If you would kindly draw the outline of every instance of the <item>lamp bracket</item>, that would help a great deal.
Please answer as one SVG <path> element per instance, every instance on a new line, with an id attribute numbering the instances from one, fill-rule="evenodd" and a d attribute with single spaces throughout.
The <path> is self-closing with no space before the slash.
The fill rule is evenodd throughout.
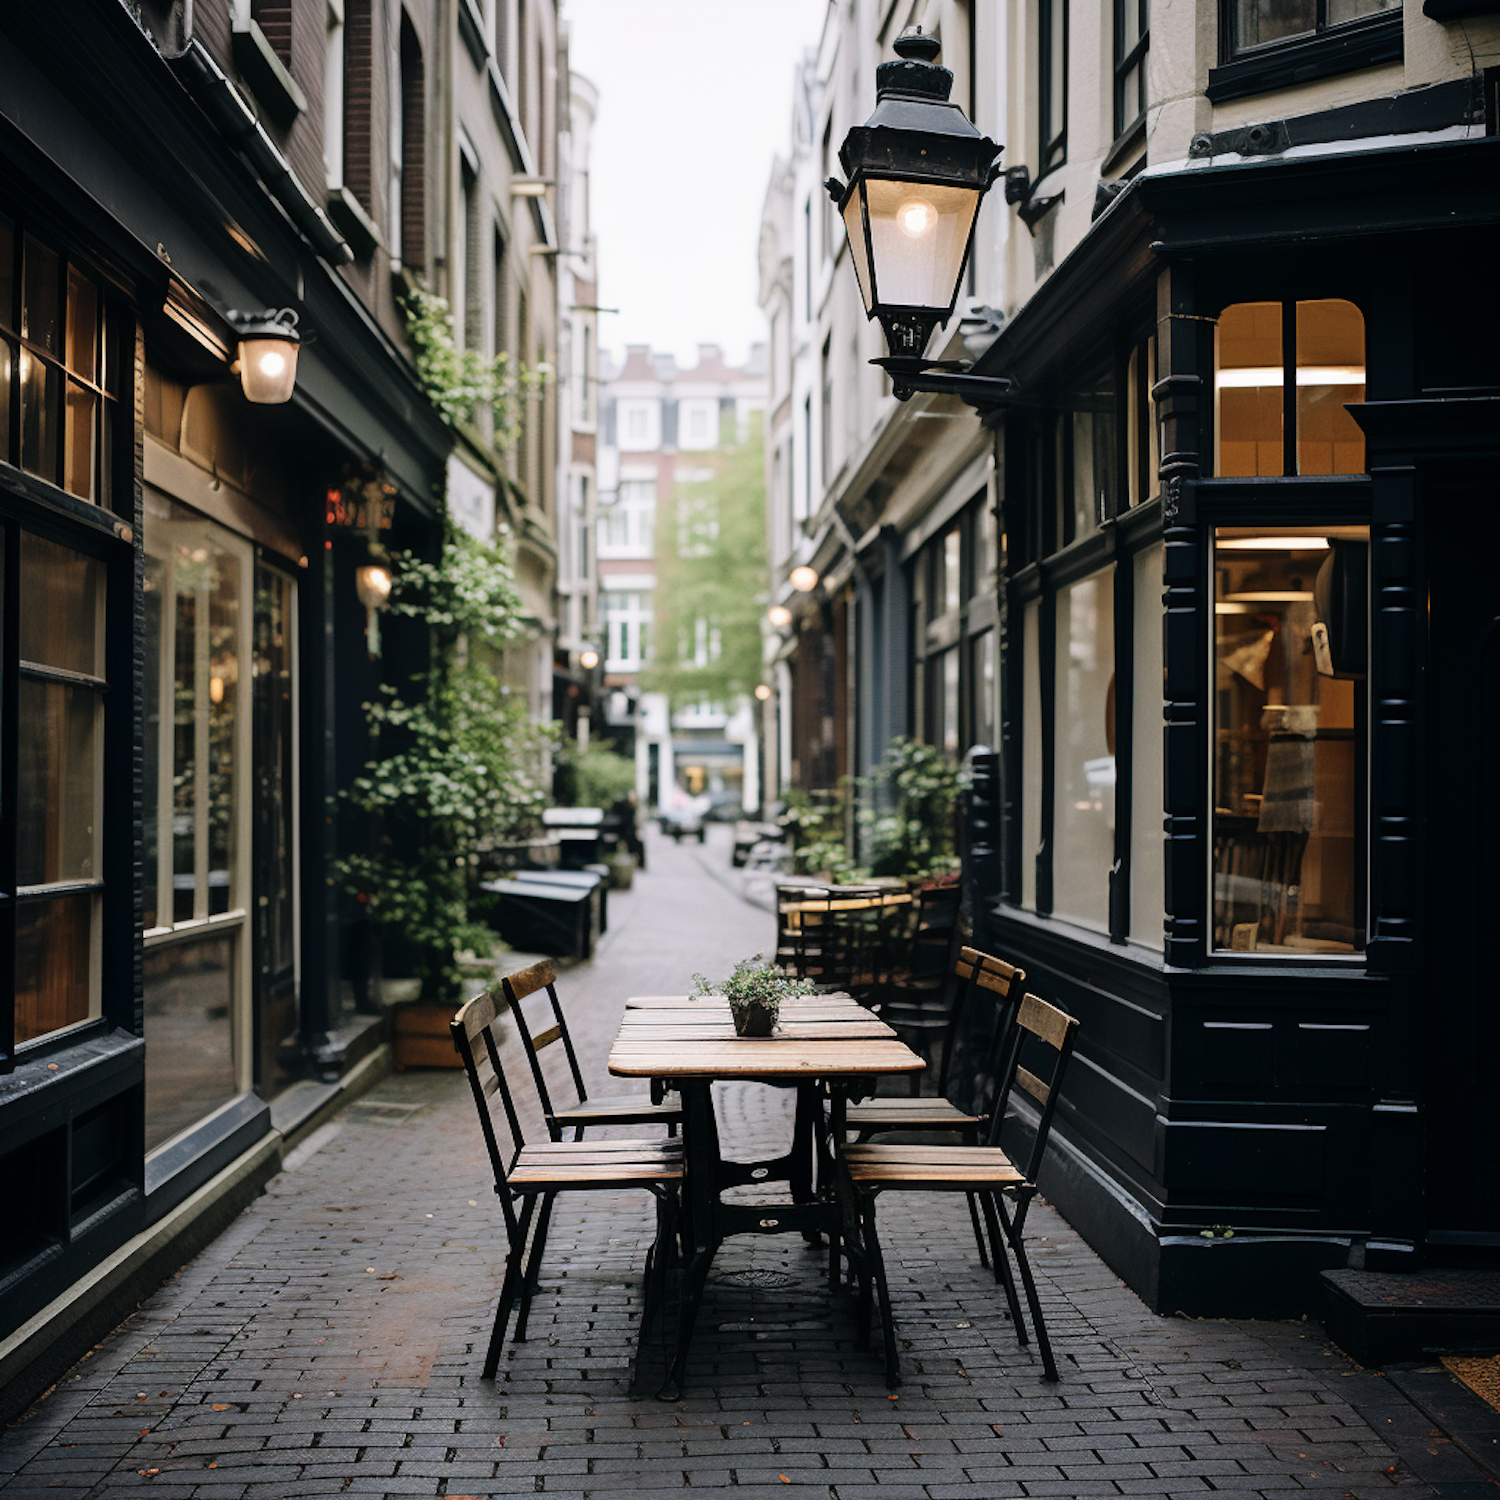
<path id="1" fill-rule="evenodd" d="M 1009 404 L 1015 387 L 1009 377 L 973 374 L 971 363 L 965 360 L 932 361 L 904 356 L 889 356 L 869 361 L 885 370 L 890 375 L 896 399 L 905 401 L 918 392 L 955 396 L 983 414 Z"/>

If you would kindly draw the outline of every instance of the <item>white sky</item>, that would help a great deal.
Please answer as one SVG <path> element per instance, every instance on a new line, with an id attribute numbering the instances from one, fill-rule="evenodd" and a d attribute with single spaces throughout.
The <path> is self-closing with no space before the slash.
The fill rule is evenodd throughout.
<path id="1" fill-rule="evenodd" d="M 648 343 L 692 364 L 698 343 L 719 343 L 732 363 L 743 362 L 751 343 L 768 337 L 757 299 L 760 215 L 774 154 L 789 154 L 794 67 L 803 50 L 817 44 L 829 0 L 563 0 L 563 14 L 570 26 L 571 66 L 600 91 L 591 162 L 593 225 L 599 241 L 600 303 L 621 313 L 600 318 L 600 346 L 621 355 L 626 343 Z"/>

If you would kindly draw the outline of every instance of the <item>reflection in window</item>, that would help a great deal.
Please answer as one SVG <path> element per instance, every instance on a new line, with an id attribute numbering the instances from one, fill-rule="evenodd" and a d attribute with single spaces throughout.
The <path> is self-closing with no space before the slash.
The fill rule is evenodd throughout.
<path id="1" fill-rule="evenodd" d="M 1304 39 L 1355 20 L 1395 8 L 1397 0 L 1236 0 L 1233 9 L 1234 31 L 1231 55 L 1274 44 Z"/>
<path id="2" fill-rule="evenodd" d="M 16 972 L 15 1038 L 18 1045 L 100 1016 L 99 967 L 99 895 L 92 891 L 43 900 L 21 902 L 16 915 Z"/>
<path id="3" fill-rule="evenodd" d="M 1222 527 L 1216 537 L 1215 574 L 1214 947 L 1223 950 L 1293 953 L 1354 953 L 1364 950 L 1364 909 L 1366 717 L 1364 687 L 1367 623 L 1368 529 L 1351 528 L 1289 528 L 1277 535 Z"/>
<path id="4" fill-rule="evenodd" d="M 228 934 L 148 949 L 143 960 L 146 1050 L 146 1149 L 152 1150 L 235 1096 L 231 1020 L 234 988 L 234 935 Z"/>
<path id="5" fill-rule="evenodd" d="M 1345 407 L 1365 399 L 1365 326 L 1359 309 L 1343 299 L 1326 299 L 1294 303 L 1242 303 L 1226 308 L 1218 320 L 1215 392 L 1216 469 L 1221 476 L 1258 476 L 1363 473 L 1365 460 L 1363 433 Z M 1295 372 L 1295 402 L 1285 401 L 1287 371 Z"/>
<path id="6" fill-rule="evenodd" d="M 1163 756 L 1164 742 L 1163 594 L 1163 546 L 1159 542 L 1137 554 L 1133 560 L 1134 580 L 1133 673 L 1132 690 L 1130 888 L 1130 940 L 1160 951 L 1164 944 L 1165 853 Z"/>
<path id="7" fill-rule="evenodd" d="M 1105 571 L 1060 591 L 1057 598 L 1054 799 L 1053 913 L 1106 932 L 1109 918 L 1109 871 L 1114 861 L 1115 787 L 1113 575 Z"/>
<path id="8" fill-rule="evenodd" d="M 1159 439 L 1152 393 L 1157 377 L 1156 369 L 1157 357 L 1156 337 L 1154 334 L 1131 348 L 1127 369 L 1126 410 L 1126 471 L 1127 505 L 1133 507 L 1154 497 L 1159 489 Z"/>
<path id="9" fill-rule="evenodd" d="M 973 658 L 973 742 L 992 750 L 998 749 L 996 735 L 997 689 L 995 639 L 996 634 L 993 628 L 975 637 L 971 643 Z"/>
<path id="10" fill-rule="evenodd" d="M 1024 606 L 1022 621 L 1022 691 L 1021 846 L 1020 850 L 1022 906 L 1034 912 L 1037 906 L 1037 857 L 1041 847 L 1042 775 L 1042 719 L 1040 625 L 1040 603 L 1034 600 Z"/>

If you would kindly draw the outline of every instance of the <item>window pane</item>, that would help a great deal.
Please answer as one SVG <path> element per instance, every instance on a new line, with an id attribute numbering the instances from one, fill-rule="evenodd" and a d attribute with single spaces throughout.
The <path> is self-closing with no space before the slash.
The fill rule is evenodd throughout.
<path id="1" fill-rule="evenodd" d="M 1238 47 L 1249 48 L 1314 33 L 1316 24 L 1316 0 L 1237 0 L 1236 14 Z"/>
<path id="2" fill-rule="evenodd" d="M 1164 816 L 1163 548 L 1159 543 L 1134 557 L 1134 640 L 1131 791 L 1131 845 L 1130 939 L 1159 951 L 1164 947 Z"/>
<path id="3" fill-rule="evenodd" d="M 1283 470 L 1282 397 L 1283 383 L 1281 307 L 1277 302 L 1238 304 L 1225 309 L 1218 320 L 1216 342 L 1216 472 L 1222 476 L 1282 475 Z"/>
<path id="4" fill-rule="evenodd" d="M 145 620 L 145 648 L 143 658 L 143 727 L 144 749 L 142 881 L 143 925 L 146 930 L 169 924 L 172 914 L 159 910 L 159 883 L 161 833 L 160 800 L 160 762 L 162 729 L 161 686 L 166 568 L 161 558 L 148 553 L 145 559 L 144 598 Z"/>
<path id="5" fill-rule="evenodd" d="M 974 743 L 991 750 L 997 749 L 995 729 L 996 711 L 995 631 L 989 630 L 974 639 L 970 646 L 972 650 L 973 736 Z"/>
<path id="6" fill-rule="evenodd" d="M 1108 930 L 1108 873 L 1114 861 L 1114 761 L 1113 578 L 1107 571 L 1061 590 L 1057 598 L 1054 803 L 1053 912 L 1092 928 Z"/>
<path id="7" fill-rule="evenodd" d="M 959 609 L 961 602 L 962 579 L 961 568 L 961 530 L 956 526 L 946 534 L 943 543 L 943 573 L 944 583 L 943 604 L 945 613 L 952 613 Z"/>
<path id="8" fill-rule="evenodd" d="M 23 678 L 19 686 L 20 743 L 18 747 L 17 878 L 20 886 L 98 878 L 98 814 L 99 792 L 98 728 L 103 719 L 100 692 L 88 687 Z"/>
<path id="9" fill-rule="evenodd" d="M 227 935 L 206 940 L 148 949 L 143 960 L 146 1057 L 146 1144 L 148 1151 L 192 1125 L 236 1093 L 231 1048 L 232 971 L 235 938 Z"/>
<path id="10" fill-rule="evenodd" d="M 1368 531 L 1342 527 L 1334 536 L 1285 528 L 1274 535 L 1219 529 L 1216 544 L 1216 673 L 1214 827 L 1214 943 L 1217 948 L 1244 951 L 1351 953 L 1364 950 L 1362 853 L 1366 809 L 1355 804 L 1366 752 L 1362 692 L 1354 678 L 1323 675 L 1361 655 L 1367 624 Z"/>
<path id="11" fill-rule="evenodd" d="M 22 333 L 34 343 L 56 356 L 61 356 L 60 295 L 60 260 L 56 253 L 28 235 L 24 241 Z"/>
<path id="12" fill-rule="evenodd" d="M 88 892 L 22 904 L 16 915 L 16 966 L 15 1037 L 19 1044 L 99 1016 L 97 921 L 99 897 Z"/>
<path id="13" fill-rule="evenodd" d="M 8 340 L 0 339 L 0 460 L 7 462 L 16 462 L 11 443 L 11 424 L 10 420 L 12 383 L 16 362 L 16 347 Z"/>
<path id="14" fill-rule="evenodd" d="M 207 710 L 208 722 L 208 897 L 210 914 L 220 914 L 235 905 L 232 879 L 236 849 L 236 746 L 239 664 L 240 565 L 238 559 L 213 548 L 214 577 L 209 598 Z"/>
<path id="15" fill-rule="evenodd" d="M 94 393 L 70 379 L 66 383 L 63 487 L 70 493 L 88 501 L 94 497 L 94 441 L 98 398 Z"/>
<path id="16" fill-rule="evenodd" d="M 175 602 L 174 711 L 172 817 L 173 922 L 187 921 L 200 914 L 196 910 L 196 855 L 198 776 L 197 738 L 198 708 L 196 661 L 198 602 L 196 591 L 183 587 L 180 571 Z"/>
<path id="17" fill-rule="evenodd" d="M 13 314 L 15 237 L 12 221 L 0 215 L 0 326 L 16 332 Z"/>
<path id="18" fill-rule="evenodd" d="M 93 676 L 103 676 L 103 611 L 104 563 L 33 534 L 21 532 L 21 569 L 23 594 L 19 636 L 21 660 Z"/>
<path id="19" fill-rule="evenodd" d="M 1369 15 L 1380 13 L 1397 7 L 1399 0 L 1328 0 L 1327 25 L 1334 26 Z"/>
<path id="20" fill-rule="evenodd" d="M 1020 855 L 1022 905 L 1029 910 L 1036 910 L 1036 861 L 1041 842 L 1042 752 L 1040 645 L 1040 604 L 1034 601 L 1025 606 L 1023 613 L 1022 754 L 1021 780 L 1022 790 Z"/>
<path id="21" fill-rule="evenodd" d="M 1297 303 L 1297 433 L 1298 473 L 1308 474 L 1363 473 L 1365 464 L 1363 433 L 1345 405 L 1365 400 L 1364 320 L 1358 308 L 1345 300 L 1321 300 Z"/>
<path id="22" fill-rule="evenodd" d="M 97 287 L 71 266 L 68 275 L 68 292 L 66 316 L 66 362 L 69 369 L 90 382 L 97 379 L 97 352 L 98 348 L 99 300 Z"/>
<path id="23" fill-rule="evenodd" d="M 23 347 L 19 355 L 19 373 L 21 388 L 21 465 L 29 472 L 52 483 L 59 481 L 58 444 L 60 420 L 61 378 L 59 373 Z"/>

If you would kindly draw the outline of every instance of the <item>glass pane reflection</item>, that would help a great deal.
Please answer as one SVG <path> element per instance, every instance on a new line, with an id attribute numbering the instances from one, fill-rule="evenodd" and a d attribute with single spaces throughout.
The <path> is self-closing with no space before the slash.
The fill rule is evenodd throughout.
<path id="1" fill-rule="evenodd" d="M 190 1126 L 236 1094 L 232 1057 L 233 937 L 226 935 L 188 943 L 176 943 L 148 950 L 144 958 L 144 988 L 146 1060 L 146 1144 L 148 1151 Z"/>
<path id="2" fill-rule="evenodd" d="M 90 687 L 23 678 L 19 686 L 20 740 L 18 750 L 17 882 L 22 886 L 98 878 L 99 726 L 102 721 L 102 698 Z"/>
<path id="3" fill-rule="evenodd" d="M 95 932 L 99 897 L 88 892 L 46 900 L 23 902 L 16 913 L 16 971 L 15 1034 L 18 1045 L 100 1015 Z"/>

